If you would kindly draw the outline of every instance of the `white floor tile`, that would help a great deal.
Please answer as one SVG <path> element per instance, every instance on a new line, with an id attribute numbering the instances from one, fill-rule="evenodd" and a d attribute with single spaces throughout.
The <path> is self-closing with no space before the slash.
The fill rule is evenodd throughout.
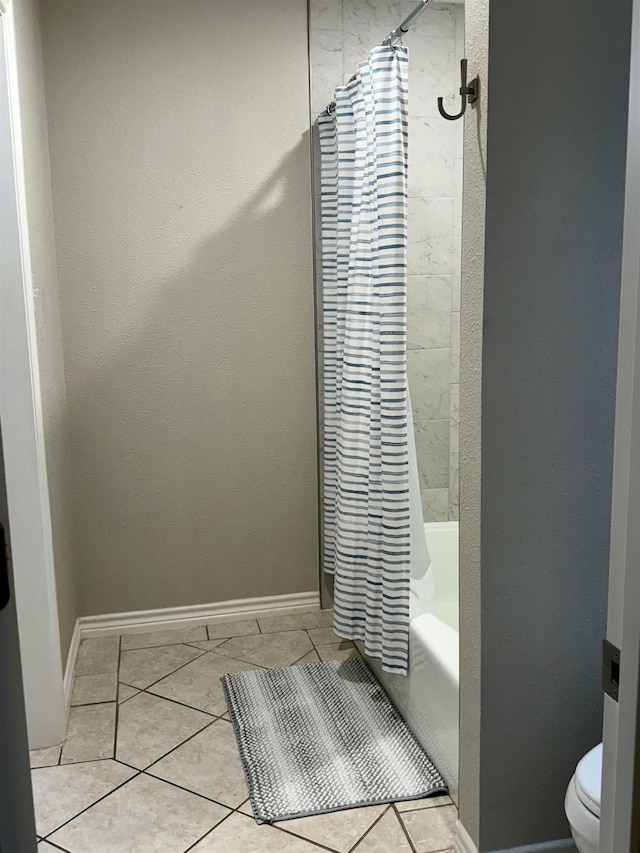
<path id="1" fill-rule="evenodd" d="M 353 658 L 359 658 L 360 656 L 357 650 L 352 642 L 343 640 L 343 641 L 326 645 L 322 644 L 317 645 L 317 653 L 322 661 L 326 661 L 345 660 Z"/>
<path id="2" fill-rule="evenodd" d="M 208 624 L 207 628 L 208 632 L 208 636 L 210 640 L 218 638 L 228 638 L 253 634 L 259 634 L 258 622 L 255 620 L 244 620 L 233 622 L 219 622 Z"/>
<path id="3" fill-rule="evenodd" d="M 102 638 L 90 638 L 81 641 L 75 668 L 75 676 L 84 675 L 92 675 L 104 673 L 112 673 L 117 671 L 120 642 L 119 637 L 106 637 Z"/>
<path id="4" fill-rule="evenodd" d="M 147 767 L 210 723 L 212 718 L 202 712 L 141 692 L 122 704 L 119 708 L 116 759 L 140 769 Z"/>
<path id="5" fill-rule="evenodd" d="M 154 648 L 123 651 L 121 656 L 119 680 L 133 687 L 144 688 L 148 687 L 160 679 L 168 675 L 201 655 L 202 651 L 186 645 L 172 645 Z"/>
<path id="6" fill-rule="evenodd" d="M 120 683 L 118 686 L 118 703 L 121 703 L 125 701 L 140 692 L 138 688 L 133 688 L 128 685 Z"/>
<path id="7" fill-rule="evenodd" d="M 457 809 L 453 806 L 444 806 L 436 808 L 429 808 L 416 811 L 402 812 L 401 818 L 418 853 L 430 853 L 430 851 L 439 851 L 451 846 L 454 838 Z"/>
<path id="8" fill-rule="evenodd" d="M 395 804 L 396 807 L 399 812 L 414 811 L 429 808 L 433 808 L 446 805 L 453 805 L 451 798 L 447 795 L 429 797 L 422 799 L 399 802 Z"/>
<path id="9" fill-rule="evenodd" d="M 304 655 L 313 650 L 313 646 L 305 631 L 286 631 L 284 632 L 233 638 L 219 647 L 215 653 L 246 661 L 252 664 L 268 668 L 286 667 L 294 663 Z"/>
<path id="10" fill-rule="evenodd" d="M 258 620 L 260 629 L 264 633 L 274 633 L 302 629 L 309 629 L 327 627 L 333 624 L 333 610 L 326 610 L 315 609 L 306 612 L 291 614 L 280 616 L 266 617 Z"/>
<path id="11" fill-rule="evenodd" d="M 218 638 L 218 639 L 190 642 L 190 645 L 205 651 L 210 651 L 216 648 L 227 640 L 224 638 Z"/>
<path id="12" fill-rule="evenodd" d="M 54 746 L 54 747 L 32 750 L 30 752 L 30 765 L 32 769 L 57 765 L 59 762 L 61 750 L 62 746 Z"/>
<path id="13" fill-rule="evenodd" d="M 189 852 L 192 853 L 318 853 L 318 847 L 268 825 L 257 825 L 253 819 L 237 813 L 233 813 Z"/>
<path id="14" fill-rule="evenodd" d="M 391 807 L 365 836 L 355 848 L 353 853 L 402 853 L 412 853 L 412 848 L 400 823 L 393 809 Z"/>
<path id="15" fill-rule="evenodd" d="M 287 830 L 312 841 L 323 845 L 341 853 L 346 853 L 352 848 L 388 806 L 373 806 L 365 808 L 348 809 L 331 813 L 285 821 L 278 825 Z"/>
<path id="16" fill-rule="evenodd" d="M 116 702 L 110 703 L 72 707 L 69 712 L 66 737 L 62 749 L 60 763 L 64 764 L 110 758 L 114 757 L 115 724 L 116 716 Z"/>
<path id="17" fill-rule="evenodd" d="M 207 633 L 205 625 L 189 627 L 122 635 L 122 650 L 129 650 L 192 642 L 196 641 L 207 640 Z"/>
<path id="18" fill-rule="evenodd" d="M 148 769 L 150 774 L 174 783 L 191 791 L 210 798 L 232 808 L 238 807 L 246 798 L 248 793 L 234 733 L 231 724 L 223 720 L 218 720 Z"/>
<path id="19" fill-rule="evenodd" d="M 71 706 L 110 702 L 116 701 L 117 689 L 117 672 L 90 675 L 76 675 L 74 680 L 71 701 Z"/>
<path id="20" fill-rule="evenodd" d="M 32 780 L 37 833 L 41 836 L 45 836 L 133 776 L 137 772 L 112 760 L 106 760 L 79 764 L 37 769 L 32 772 Z"/>
<path id="21" fill-rule="evenodd" d="M 256 669 L 252 664 L 221 656 L 215 651 L 205 654 L 152 686 L 150 692 L 215 715 L 221 715 L 227 710 L 220 678 L 223 674 Z"/>
<path id="22" fill-rule="evenodd" d="M 295 662 L 296 666 L 302 665 L 306 665 L 320 662 L 320 658 L 317 652 L 315 650 L 308 653 L 303 657 L 299 660 Z"/>
<path id="23" fill-rule="evenodd" d="M 326 627 L 324 628 L 312 629 L 308 632 L 311 639 L 316 647 L 320 645 L 325 646 L 345 641 L 337 635 L 336 635 L 332 627 Z"/>
<path id="24" fill-rule="evenodd" d="M 141 774 L 52 835 L 51 841 L 59 843 L 71 853 L 157 853 L 182 853 L 227 815 L 229 810 L 156 779 Z"/>

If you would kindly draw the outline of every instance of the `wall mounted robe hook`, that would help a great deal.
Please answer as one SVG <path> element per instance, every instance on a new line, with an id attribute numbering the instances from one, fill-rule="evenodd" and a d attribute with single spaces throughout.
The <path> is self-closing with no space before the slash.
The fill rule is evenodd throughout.
<path id="1" fill-rule="evenodd" d="M 465 114 L 467 104 L 473 103 L 478 99 L 479 87 L 479 79 L 477 76 L 467 84 L 467 59 L 460 60 L 461 82 L 460 92 L 461 98 L 461 109 L 459 113 L 455 115 L 451 115 L 446 112 L 443 105 L 443 97 L 438 97 L 438 109 L 442 117 L 451 121 L 459 119 Z"/>

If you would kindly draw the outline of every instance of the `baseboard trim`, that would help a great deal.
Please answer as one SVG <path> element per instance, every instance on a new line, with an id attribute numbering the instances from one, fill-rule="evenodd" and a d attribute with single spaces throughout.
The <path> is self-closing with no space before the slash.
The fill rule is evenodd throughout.
<path id="1" fill-rule="evenodd" d="M 455 853 L 479 853 L 478 849 L 471 837 L 459 819 L 456 823 L 456 829 L 453 848 Z"/>
<path id="2" fill-rule="evenodd" d="M 567 853 L 578 852 L 572 839 L 568 838 L 531 845 L 527 845 L 514 848 L 503 849 L 494 851 L 493 853 Z"/>
<path id="3" fill-rule="evenodd" d="M 63 680 L 63 689 L 66 715 L 68 716 L 70 707 L 73 684 L 74 673 L 81 639 L 81 632 L 80 619 L 77 619 L 74 628 L 68 652 L 67 657 Z"/>
<path id="4" fill-rule="evenodd" d="M 320 608 L 319 592 L 302 593 L 251 598 L 197 605 L 150 610 L 125 612 L 82 617 L 78 620 L 80 638 L 115 635 L 125 633 L 139 633 L 151 630 L 162 630 L 197 624 L 244 620 L 270 616 L 284 615 L 301 611 Z"/>

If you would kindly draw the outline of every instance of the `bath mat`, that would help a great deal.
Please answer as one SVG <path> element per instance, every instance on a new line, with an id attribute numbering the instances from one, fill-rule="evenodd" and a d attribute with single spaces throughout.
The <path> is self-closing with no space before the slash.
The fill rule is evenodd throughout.
<path id="1" fill-rule="evenodd" d="M 344 809 L 420 798 L 447 792 L 446 784 L 365 662 L 356 658 L 264 671 L 256 670 L 225 675 L 221 679 L 231 720 L 234 727 L 255 818 L 258 823 L 268 823 Z"/>

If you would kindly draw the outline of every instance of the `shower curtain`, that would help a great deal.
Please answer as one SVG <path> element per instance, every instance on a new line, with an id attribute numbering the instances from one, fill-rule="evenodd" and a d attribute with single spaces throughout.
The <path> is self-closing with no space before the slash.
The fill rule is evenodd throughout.
<path id="1" fill-rule="evenodd" d="M 339 637 L 363 641 L 367 655 L 380 659 L 385 670 L 406 675 L 408 662 L 410 539 L 407 383 L 406 368 L 407 116 L 407 51 L 403 46 L 375 48 L 349 83 L 336 89 L 335 110 L 319 118 L 321 169 L 322 268 L 323 289 L 323 375 L 324 409 L 323 458 L 324 570 L 334 575 L 334 628 Z"/>

